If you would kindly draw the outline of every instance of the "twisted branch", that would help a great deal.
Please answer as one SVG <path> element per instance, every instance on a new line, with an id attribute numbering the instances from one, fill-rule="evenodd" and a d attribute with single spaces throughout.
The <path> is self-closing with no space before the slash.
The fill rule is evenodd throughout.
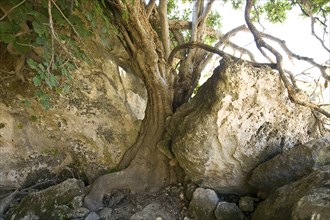
<path id="1" fill-rule="evenodd" d="M 254 25 L 251 20 L 250 14 L 252 6 L 253 6 L 253 0 L 246 0 L 245 15 L 245 20 L 247 25 L 254 37 L 255 42 L 258 49 L 262 52 L 262 48 L 264 48 L 274 55 L 276 58 L 276 66 L 282 81 L 287 89 L 290 100 L 300 105 L 308 107 L 315 111 L 319 112 L 328 118 L 330 118 L 330 113 L 323 109 L 319 106 L 308 101 L 305 101 L 300 98 L 299 97 L 295 90 L 293 86 L 288 79 L 285 74 L 285 71 L 283 67 L 283 58 L 281 54 L 271 46 L 264 41 L 261 34 Z M 296 54 L 297 58 L 303 59 L 303 57 L 297 55 Z"/>

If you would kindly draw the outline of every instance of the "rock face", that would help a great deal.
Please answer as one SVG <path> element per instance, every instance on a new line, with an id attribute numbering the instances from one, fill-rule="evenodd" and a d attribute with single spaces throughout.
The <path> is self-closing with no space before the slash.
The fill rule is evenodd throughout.
<path id="1" fill-rule="evenodd" d="M 216 68 L 213 75 L 199 90 L 196 96 L 189 102 L 180 107 L 173 116 L 168 129 L 173 139 L 172 144 L 172 149 L 179 163 L 191 180 L 203 186 L 215 189 L 221 193 L 244 193 L 250 191 L 248 184 L 248 177 L 253 169 L 258 165 L 268 160 L 283 151 L 288 149 L 301 142 L 306 143 L 312 135 L 314 121 L 309 109 L 294 104 L 288 99 L 286 91 L 277 74 L 266 68 L 255 68 L 243 62 L 226 61 Z"/>
<path id="2" fill-rule="evenodd" d="M 255 169 L 253 171 L 249 183 L 260 191 L 268 192 L 279 187 L 295 181 L 311 173 L 315 169 L 319 167 L 330 163 L 330 137 L 324 137 L 307 143 L 296 146 L 288 150 L 266 162 L 260 165 Z"/>
<path id="3" fill-rule="evenodd" d="M 325 220 L 330 219 L 330 190 L 329 186 L 330 180 L 330 166 L 326 165 L 314 171 L 309 175 L 297 181 L 279 188 L 272 192 L 266 200 L 260 203 L 252 217 L 252 220 L 278 220 L 295 219 L 299 220 L 308 219 L 312 219 Z"/>
<path id="4" fill-rule="evenodd" d="M 28 93 L 15 96 L 9 103 L 0 103 L 0 168 L 0 190 L 14 188 L 19 188 L 32 185 L 39 180 L 50 178 L 64 169 L 71 168 L 73 175 L 85 176 L 90 182 L 99 176 L 115 168 L 124 153 L 134 142 L 140 127 L 140 122 L 143 118 L 146 104 L 146 92 L 141 81 L 132 75 L 121 72 L 110 60 L 103 60 L 102 65 L 86 66 L 82 65 L 73 76 L 72 88 L 69 93 L 62 95 L 53 94 L 54 107 L 46 112 L 39 103 L 32 101 L 30 107 L 22 104 L 25 99 L 29 99 Z M 26 85 L 28 89 L 34 86 Z"/>

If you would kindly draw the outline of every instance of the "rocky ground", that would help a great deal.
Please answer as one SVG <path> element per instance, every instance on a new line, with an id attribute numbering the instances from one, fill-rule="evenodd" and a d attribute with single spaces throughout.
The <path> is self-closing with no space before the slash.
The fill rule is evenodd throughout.
<path id="1" fill-rule="evenodd" d="M 1 204 L 5 212 L 2 219 L 59 219 L 92 220 L 124 220 L 128 219 L 135 220 L 170 220 L 183 219 L 187 220 L 192 219 L 221 219 L 249 219 L 250 212 L 253 211 L 258 199 L 250 197 L 245 197 L 241 198 L 235 195 L 217 195 L 213 190 L 200 188 L 196 189 L 196 185 L 188 184 L 184 187 L 182 184 L 169 186 L 159 192 L 152 195 L 148 194 L 133 194 L 127 191 L 113 191 L 103 199 L 104 207 L 97 212 L 92 212 L 83 206 L 83 201 L 84 195 L 88 191 L 88 187 L 84 187 L 83 182 L 76 179 L 68 179 L 66 181 L 39 191 L 30 191 L 25 197 L 20 193 L 10 199 L 9 207 L 4 207 L 4 202 L 11 196 L 4 194 L 1 197 Z M 243 215 L 242 209 L 246 211 Z"/>

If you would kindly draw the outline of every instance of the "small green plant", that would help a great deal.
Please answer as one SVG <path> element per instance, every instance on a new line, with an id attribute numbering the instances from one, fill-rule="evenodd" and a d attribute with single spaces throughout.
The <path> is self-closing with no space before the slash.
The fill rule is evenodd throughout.
<path id="1" fill-rule="evenodd" d="M 58 94 L 70 91 L 70 83 L 73 79 L 71 74 L 77 67 L 76 60 L 80 60 L 89 61 L 86 51 L 88 51 L 81 39 L 92 36 L 93 30 L 97 29 L 98 35 L 104 45 L 110 48 L 107 38 L 111 29 L 109 20 L 105 16 L 103 12 L 105 5 L 104 1 L 99 1 L 91 3 L 85 0 L 72 1 L 62 0 L 51 0 L 38 2 L 31 0 L 1 0 L 1 6 L 0 13 L 4 14 L 0 20 L 0 42 L 6 43 L 9 53 L 21 55 L 29 68 L 35 73 L 32 79 L 33 83 L 38 89 L 35 96 L 47 110 L 51 107 L 51 95 L 54 90 Z M 87 11 L 87 16 L 81 16 L 83 11 Z M 86 10 L 87 5 L 93 7 Z M 29 56 L 32 52 L 35 56 Z M 73 13 L 78 10 L 80 13 Z"/>

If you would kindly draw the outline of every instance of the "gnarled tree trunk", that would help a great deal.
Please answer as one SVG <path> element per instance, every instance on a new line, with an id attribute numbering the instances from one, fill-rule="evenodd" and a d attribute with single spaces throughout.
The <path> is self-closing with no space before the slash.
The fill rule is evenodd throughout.
<path id="1" fill-rule="evenodd" d="M 102 176 L 94 182 L 89 193 L 85 198 L 85 205 L 92 210 L 96 210 L 102 206 L 102 200 L 105 194 L 110 193 L 115 189 L 127 189 L 133 192 L 154 192 L 170 182 L 170 176 L 169 163 L 168 158 L 157 149 L 157 144 L 162 138 L 165 132 L 165 126 L 166 118 L 172 114 L 172 100 L 173 92 L 171 86 L 172 82 L 172 78 L 167 68 L 162 47 L 157 35 L 152 28 L 144 12 L 144 7 L 140 1 L 131 2 L 126 4 L 119 0 L 111 0 L 108 5 L 109 9 L 112 13 L 112 18 L 117 22 L 121 35 L 119 36 L 130 56 L 132 73 L 140 77 L 143 81 L 146 87 L 148 94 L 148 100 L 144 119 L 141 126 L 140 132 L 135 144 L 125 153 L 118 168 L 120 171 Z M 123 18 L 126 13 L 130 14 L 128 18 Z"/>

